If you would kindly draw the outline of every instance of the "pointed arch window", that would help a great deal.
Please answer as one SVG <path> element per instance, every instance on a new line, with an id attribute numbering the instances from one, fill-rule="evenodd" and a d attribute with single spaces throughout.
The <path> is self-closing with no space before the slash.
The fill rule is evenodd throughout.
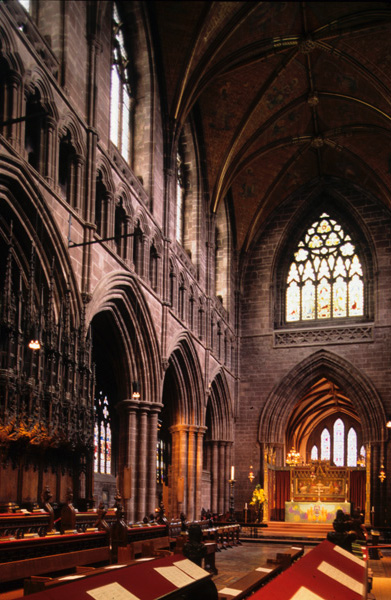
<path id="1" fill-rule="evenodd" d="M 112 440 L 111 423 L 108 398 L 100 391 L 98 396 L 95 400 L 94 409 L 95 414 L 94 433 L 94 472 L 98 473 L 111 474 L 111 466 Z"/>
<path id="2" fill-rule="evenodd" d="M 330 431 L 326 428 L 322 431 L 321 436 L 321 460 L 330 460 L 331 456 Z"/>
<path id="3" fill-rule="evenodd" d="M 337 221 L 324 212 L 320 216 L 318 220 L 314 221 L 300 241 L 290 266 L 286 282 L 286 307 L 285 316 L 287 322 L 301 322 L 349 317 L 358 317 L 364 315 L 364 283 L 362 266 L 354 245 L 350 236 Z"/>
<path id="4" fill-rule="evenodd" d="M 311 460 L 315 461 L 318 460 L 318 447 L 315 445 L 314 445 L 311 450 Z"/>
<path id="5" fill-rule="evenodd" d="M 347 467 L 357 467 L 357 434 L 354 428 L 351 427 L 348 432 L 347 441 Z"/>
<path id="6" fill-rule="evenodd" d="M 333 458 L 335 466 L 343 466 L 344 464 L 345 429 L 342 419 L 337 419 L 334 424 L 333 431 Z"/>
<path id="7" fill-rule="evenodd" d="M 113 3 L 113 43 L 110 92 L 110 138 L 113 143 L 118 149 L 125 160 L 129 163 L 130 155 L 130 121 L 131 99 L 131 89 L 129 79 L 129 61 L 124 40 L 123 25 L 121 21 L 116 3 Z"/>

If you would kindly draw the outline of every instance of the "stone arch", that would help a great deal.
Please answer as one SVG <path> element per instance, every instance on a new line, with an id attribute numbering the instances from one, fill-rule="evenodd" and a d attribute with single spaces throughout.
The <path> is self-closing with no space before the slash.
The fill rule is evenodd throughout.
<path id="1" fill-rule="evenodd" d="M 47 113 L 48 116 L 52 117 L 55 122 L 57 123 L 59 119 L 59 115 L 58 110 L 53 98 L 52 87 L 44 70 L 38 66 L 34 66 L 33 70 L 26 71 L 25 82 L 25 95 L 27 96 L 33 93 L 35 89 L 39 92 L 43 108 Z"/>
<path id="2" fill-rule="evenodd" d="M 107 190 L 110 194 L 115 194 L 115 188 L 112 176 L 112 171 L 111 166 L 108 160 L 105 156 L 101 155 L 97 158 L 96 174 L 98 175 L 99 171 L 102 175 L 102 181 L 105 186 Z"/>
<path id="3" fill-rule="evenodd" d="M 41 270 L 41 285 L 48 287 L 53 272 L 54 282 L 53 297 L 55 309 L 58 315 L 63 298 L 69 293 L 70 302 L 71 320 L 75 326 L 79 322 L 82 309 L 82 303 L 77 284 L 72 267 L 69 254 L 64 244 L 64 239 L 58 229 L 51 212 L 28 170 L 22 171 L 19 163 L 15 163 L 12 158 L 3 156 L 0 160 L 0 200 L 2 208 L 0 212 L 0 234 L 2 241 L 7 242 L 10 236 L 10 223 L 13 222 L 14 251 L 22 271 L 27 272 L 32 243 L 35 247 L 37 260 Z"/>
<path id="4" fill-rule="evenodd" d="M 86 313 L 86 320 L 89 325 L 97 314 L 106 311 L 117 328 L 124 354 L 121 360 L 120 370 L 123 377 L 121 392 L 122 398 L 131 398 L 133 390 L 132 383 L 137 380 L 140 384 L 142 397 L 150 402 L 155 402 L 160 398 L 161 384 L 161 367 L 160 352 L 152 319 L 148 307 L 136 281 L 132 275 L 123 271 L 114 271 L 101 279 L 94 291 Z"/>
<path id="5" fill-rule="evenodd" d="M 204 388 L 201 367 L 191 336 L 186 332 L 181 335 L 176 341 L 168 353 L 169 355 L 168 364 L 171 369 L 178 393 L 177 398 L 178 404 L 176 407 L 176 422 L 189 424 L 199 426 L 203 424 L 203 406 Z"/>
<path id="6" fill-rule="evenodd" d="M 69 131 L 72 143 L 74 147 L 77 154 L 84 158 L 85 158 L 86 154 L 86 148 L 85 143 L 83 139 L 83 133 L 79 123 L 74 117 L 74 115 L 70 113 L 67 113 L 60 118 L 58 126 L 58 133 L 60 138 L 64 136 Z"/>
<path id="7" fill-rule="evenodd" d="M 211 439 L 218 439 L 233 442 L 233 421 L 232 402 L 228 385 L 223 369 L 219 368 L 212 377 L 209 386 L 209 401 L 211 408 L 211 422 L 212 426 Z"/>
<path id="8" fill-rule="evenodd" d="M 309 387 L 322 377 L 326 377 L 337 384 L 342 389 L 349 389 L 349 397 L 356 409 L 361 421 L 364 442 L 383 442 L 386 417 L 382 402 L 370 380 L 352 364 L 333 353 L 323 350 L 319 350 L 294 367 L 283 379 L 269 396 L 261 415 L 259 425 L 258 442 L 267 444 L 283 446 L 285 439 L 285 429 L 290 415 L 296 403 Z"/>

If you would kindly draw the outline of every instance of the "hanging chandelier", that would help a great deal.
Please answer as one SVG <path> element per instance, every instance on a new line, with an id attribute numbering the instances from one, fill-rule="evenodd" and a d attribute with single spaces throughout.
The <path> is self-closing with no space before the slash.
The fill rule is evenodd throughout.
<path id="1" fill-rule="evenodd" d="M 248 478 L 250 481 L 252 483 L 255 477 L 253 469 L 253 467 L 254 466 L 250 465 L 250 469 L 249 471 Z"/>
<path id="2" fill-rule="evenodd" d="M 299 463 L 300 459 L 300 453 L 296 451 L 294 447 L 292 447 L 290 451 L 289 451 L 287 455 L 286 462 L 289 466 L 295 466 Z"/>
<path id="3" fill-rule="evenodd" d="M 379 476 L 380 481 L 383 483 L 386 478 L 385 467 L 384 469 L 384 464 L 382 463 L 380 468 L 380 472 L 378 478 Z"/>

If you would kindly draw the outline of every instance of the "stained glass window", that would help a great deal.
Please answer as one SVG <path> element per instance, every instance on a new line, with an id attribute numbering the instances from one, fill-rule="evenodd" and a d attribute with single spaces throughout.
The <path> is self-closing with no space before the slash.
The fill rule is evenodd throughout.
<path id="1" fill-rule="evenodd" d="M 318 447 L 315 445 L 314 445 L 311 450 L 311 460 L 318 460 Z"/>
<path id="2" fill-rule="evenodd" d="M 326 213 L 322 213 L 307 231 L 299 243 L 288 272 L 286 294 L 286 322 L 292 322 L 347 317 L 355 317 L 364 315 L 364 288 L 362 267 L 351 238 L 338 223 Z"/>
<path id="3" fill-rule="evenodd" d="M 357 436 L 356 432 L 354 428 L 350 428 L 348 433 L 347 440 L 347 467 L 357 467 Z"/>
<path id="4" fill-rule="evenodd" d="M 130 153 L 130 121 L 131 99 L 131 92 L 128 74 L 128 65 L 129 61 L 124 41 L 124 37 L 121 20 L 115 3 L 113 3 L 113 52 L 111 74 L 110 103 L 110 139 L 115 144 L 125 160 L 129 163 Z"/>
<path id="5" fill-rule="evenodd" d="M 108 399 L 101 390 L 95 400 L 94 408 L 95 412 L 94 437 L 94 472 L 111 474 L 112 448 L 112 436 L 110 419 L 109 404 Z"/>
<path id="6" fill-rule="evenodd" d="M 29 0 L 19 0 L 19 3 L 24 7 L 27 12 L 30 12 L 31 6 L 31 1 Z"/>
<path id="7" fill-rule="evenodd" d="M 333 461 L 336 466 L 344 466 L 344 435 L 345 429 L 343 421 L 341 419 L 337 419 L 334 424 L 333 433 Z"/>
<path id="8" fill-rule="evenodd" d="M 331 454 L 330 438 L 330 434 L 329 430 L 325 428 L 322 432 L 321 437 L 321 460 L 330 460 Z"/>

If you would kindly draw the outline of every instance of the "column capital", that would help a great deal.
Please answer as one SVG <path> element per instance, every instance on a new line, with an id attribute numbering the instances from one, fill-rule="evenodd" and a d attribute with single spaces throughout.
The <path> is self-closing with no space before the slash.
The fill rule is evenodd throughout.
<path id="1" fill-rule="evenodd" d="M 119 412 L 123 412 L 127 413 L 132 412 L 136 412 L 139 408 L 139 406 L 140 402 L 132 398 L 128 399 L 125 399 L 119 402 L 116 406 L 116 410 Z"/>
<path id="2" fill-rule="evenodd" d="M 172 426 L 168 429 L 171 434 L 179 432 L 188 432 L 189 430 L 189 425 L 185 424 L 177 424 Z"/>

